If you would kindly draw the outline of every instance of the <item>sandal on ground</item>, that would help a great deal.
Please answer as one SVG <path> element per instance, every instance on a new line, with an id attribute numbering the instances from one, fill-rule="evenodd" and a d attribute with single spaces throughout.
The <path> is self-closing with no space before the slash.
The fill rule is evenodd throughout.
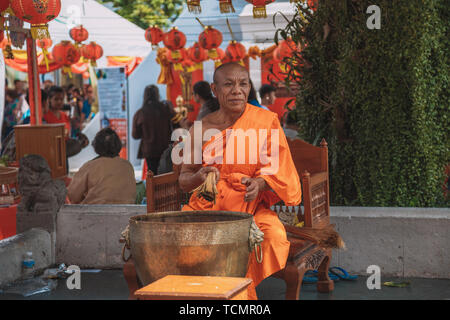
<path id="1" fill-rule="evenodd" d="M 312 283 L 317 283 L 318 279 L 318 271 L 316 270 L 308 270 L 305 274 L 302 281 L 304 282 L 301 282 L 307 284 Z M 330 280 L 337 281 L 340 279 L 339 277 L 329 272 L 328 277 L 329 275 Z"/>
<path id="2" fill-rule="evenodd" d="M 342 268 L 338 267 L 331 267 L 330 269 L 329 267 L 329 272 L 338 277 L 339 279 L 344 280 L 353 281 L 358 279 L 358 276 L 356 275 L 350 275 L 347 271 Z"/>

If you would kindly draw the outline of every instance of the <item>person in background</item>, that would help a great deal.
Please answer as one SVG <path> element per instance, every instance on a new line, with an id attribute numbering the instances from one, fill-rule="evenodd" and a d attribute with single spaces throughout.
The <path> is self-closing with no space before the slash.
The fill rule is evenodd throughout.
<path id="1" fill-rule="evenodd" d="M 298 136 L 298 128 L 295 110 L 290 110 L 292 111 L 286 112 L 286 119 L 284 124 L 283 129 L 284 132 L 286 137 L 292 140 L 296 139 L 300 139 Z"/>
<path id="2" fill-rule="evenodd" d="M 17 94 L 17 95 L 21 96 L 21 95 L 25 94 L 25 82 L 21 80 L 16 79 L 15 81 L 14 79 L 14 89 Z"/>
<path id="3" fill-rule="evenodd" d="M 62 87 L 65 93 L 64 103 L 62 109 L 61 109 L 66 115 L 70 117 L 71 107 L 70 102 L 72 101 L 73 97 L 73 90 L 75 89 L 75 85 L 74 84 L 70 84 L 65 87 Z"/>
<path id="4" fill-rule="evenodd" d="M 264 106 L 268 107 L 274 104 L 276 97 L 275 92 L 276 94 L 276 89 L 274 86 L 267 84 L 263 84 L 259 90 L 259 94 L 261 98 L 261 104 Z"/>
<path id="5" fill-rule="evenodd" d="M 68 86 L 67 84 L 66 91 L 66 98 L 67 98 L 66 102 L 70 102 L 72 98 L 72 93 L 75 88 L 75 85 L 73 84 L 69 84 Z"/>
<path id="6" fill-rule="evenodd" d="M 200 110 L 197 116 L 196 120 L 200 120 L 208 114 L 217 111 L 220 107 L 217 99 L 213 96 L 209 82 L 203 81 L 199 81 L 194 84 L 193 89 L 193 95 L 195 102 L 200 104 Z"/>
<path id="7" fill-rule="evenodd" d="M 6 138 L 13 129 L 15 125 L 17 125 L 20 119 L 19 115 L 20 111 L 18 106 L 19 104 L 19 96 L 16 90 L 6 89 L 5 96 L 5 101 L 3 121 L 2 130 L 2 142 Z"/>
<path id="8" fill-rule="evenodd" d="M 82 113 L 83 101 L 84 100 L 78 88 L 74 88 L 72 91 L 72 99 L 70 102 L 71 110 L 70 114 L 71 128 L 71 137 L 73 138 L 77 137 L 80 132 L 81 134 L 81 125 L 84 121 L 84 114 Z"/>
<path id="9" fill-rule="evenodd" d="M 250 81 L 250 92 L 248 96 L 248 100 L 247 101 L 248 103 L 266 110 L 268 110 L 270 111 L 267 107 L 263 106 L 259 103 L 257 99 L 257 95 L 255 89 L 251 80 Z"/>
<path id="10" fill-rule="evenodd" d="M 16 114 L 19 120 L 20 121 L 25 113 L 29 110 L 29 107 L 25 100 L 25 96 L 28 90 L 27 89 L 27 82 L 25 81 L 19 80 L 15 80 L 14 83 L 14 89 L 16 93 L 18 96 L 18 100 L 19 100 L 16 107 Z"/>
<path id="11" fill-rule="evenodd" d="M 62 111 L 64 104 L 64 89 L 58 86 L 54 86 L 50 88 L 48 93 L 49 105 L 49 110 L 44 114 L 43 118 L 46 123 L 50 124 L 61 123 L 65 125 L 65 130 L 66 136 L 70 136 L 71 129 L 70 118 Z"/>
<path id="12" fill-rule="evenodd" d="M 71 203 L 76 204 L 134 204 L 136 200 L 136 183 L 134 169 L 130 162 L 119 157 L 120 150 L 122 149 L 122 144 L 116 132 L 110 128 L 104 128 L 97 133 L 92 143 L 94 149 L 98 156 L 84 164 L 74 176 L 68 187 L 68 197 Z"/>
<path id="13" fill-rule="evenodd" d="M 44 81 L 43 84 L 43 89 L 47 91 L 54 85 L 52 81 L 48 79 Z"/>
<path id="14" fill-rule="evenodd" d="M 82 117 L 84 123 L 84 121 L 88 121 L 93 117 L 92 110 L 92 105 L 95 101 L 94 95 L 94 91 L 92 85 L 87 85 L 85 89 L 85 98 L 83 102 L 82 111 Z"/>
<path id="15" fill-rule="evenodd" d="M 150 85 L 145 88 L 144 94 L 143 105 L 135 114 L 133 118 L 132 135 L 134 139 L 141 139 L 137 157 L 140 159 L 145 158 L 149 170 L 156 174 L 162 153 L 167 149 L 171 141 L 172 125 L 171 120 L 175 113 L 167 103 L 160 101 L 159 91 L 157 85 Z"/>

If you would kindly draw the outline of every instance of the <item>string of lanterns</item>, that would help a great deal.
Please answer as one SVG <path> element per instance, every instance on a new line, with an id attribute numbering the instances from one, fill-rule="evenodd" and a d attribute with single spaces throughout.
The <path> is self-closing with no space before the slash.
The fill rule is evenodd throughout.
<path id="1" fill-rule="evenodd" d="M 186 41 L 186 35 L 176 27 L 172 27 L 166 34 L 158 26 L 152 26 L 147 29 L 145 33 L 146 40 L 152 44 L 152 48 L 161 51 L 158 56 L 164 55 L 169 62 L 174 64 L 174 69 L 178 71 L 184 70 L 188 66 L 192 71 L 202 69 L 202 62 L 209 60 L 213 60 L 217 68 L 221 64 L 229 62 L 237 62 L 243 64 L 243 60 L 248 56 L 256 59 L 257 56 L 261 56 L 261 50 L 256 46 L 252 47 L 247 51 L 244 45 L 235 39 L 228 20 L 227 24 L 231 34 L 232 38 L 224 52 L 219 46 L 222 44 L 223 36 L 221 32 L 211 26 L 206 26 L 198 19 L 196 20 L 203 26 L 203 30 L 198 37 L 198 41 L 188 48 L 184 48 Z M 299 52 L 300 48 L 291 38 L 279 42 L 278 46 L 273 52 L 273 57 L 274 61 L 284 65 L 285 59 L 292 59 L 294 52 Z M 158 46 L 162 41 L 164 45 L 163 49 Z"/>
<path id="2" fill-rule="evenodd" d="M 74 43 L 67 41 L 62 41 L 54 46 L 50 55 L 48 49 L 53 45 L 48 30 L 48 23 L 57 17 L 61 10 L 61 0 L 0 0 L 0 42 L 5 43 L 5 33 L 7 39 L 6 44 L 1 46 L 4 47 L 6 59 L 14 59 L 14 55 L 11 48 L 11 36 L 15 33 L 8 29 L 6 17 L 8 15 L 9 24 L 12 25 L 13 19 L 20 19 L 21 21 L 30 23 L 30 29 L 31 37 L 36 40 L 37 47 L 41 48 L 47 70 L 49 70 L 49 55 L 56 63 L 61 65 L 63 69 L 63 73 L 68 73 L 71 77 L 71 66 L 81 62 L 90 62 L 92 66 L 96 66 L 96 61 L 103 56 L 103 48 L 95 42 L 91 42 L 88 44 L 82 44 L 89 38 L 89 32 L 81 25 L 73 28 L 68 32 Z"/>
<path id="3" fill-rule="evenodd" d="M 271 3 L 275 2 L 275 0 L 244 0 L 248 2 L 253 5 L 253 18 L 267 18 L 266 6 Z M 234 13 L 235 11 L 232 0 L 219 0 L 220 13 Z M 200 0 L 186 0 L 188 9 L 188 11 L 195 14 L 199 14 L 202 12 L 201 7 Z M 291 3 L 297 3 L 301 2 L 303 3 L 307 3 L 309 8 L 316 12 L 318 0 L 290 0 Z"/>

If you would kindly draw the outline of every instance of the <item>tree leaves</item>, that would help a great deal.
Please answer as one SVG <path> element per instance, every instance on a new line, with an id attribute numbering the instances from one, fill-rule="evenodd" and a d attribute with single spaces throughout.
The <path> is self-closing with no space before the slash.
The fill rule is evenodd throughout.
<path id="1" fill-rule="evenodd" d="M 296 103 L 296 109 L 300 130 L 299 135 L 311 144 L 325 137 L 329 145 L 331 202 L 335 205 L 390 206 L 410 206 L 425 207 L 450 205 L 443 198 L 444 167 L 450 162 L 449 127 L 450 115 L 448 83 L 450 78 L 448 47 L 449 8 L 443 0 L 431 0 L 403 2 L 378 1 L 382 14 L 381 30 L 368 30 L 365 24 L 365 8 L 372 4 L 369 0 L 344 0 L 337 3 L 322 1 L 314 15 L 299 3 L 297 12 L 284 28 L 276 31 L 275 42 L 291 37 L 295 42 L 308 44 L 300 53 L 284 61 L 290 65 L 286 85 L 296 82 L 299 87 Z"/>
<path id="2" fill-rule="evenodd" d="M 156 25 L 160 27 L 167 27 L 181 14 L 183 7 L 183 0 L 96 0 L 101 3 L 112 3 L 113 6 L 118 14 L 142 28 L 145 29 L 152 25 Z"/>

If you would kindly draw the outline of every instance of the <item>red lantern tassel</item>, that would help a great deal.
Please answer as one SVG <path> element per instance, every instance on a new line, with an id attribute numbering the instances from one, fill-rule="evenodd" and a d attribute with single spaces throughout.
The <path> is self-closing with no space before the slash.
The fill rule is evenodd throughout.
<path id="1" fill-rule="evenodd" d="M 217 50 L 215 49 L 210 49 L 212 50 L 208 50 L 208 57 L 213 60 L 219 59 L 218 58 L 219 56 Z"/>
<path id="2" fill-rule="evenodd" d="M 42 52 L 46 66 L 46 70 L 49 71 L 49 66 L 48 55 L 48 51 L 44 48 L 43 47 Z"/>
<path id="3" fill-rule="evenodd" d="M 233 12 L 234 14 L 235 10 L 234 7 L 232 3 L 232 0 L 221 0 L 219 1 L 220 11 L 222 13 L 229 13 Z"/>
<path id="4" fill-rule="evenodd" d="M 195 14 L 200 14 L 201 12 L 200 0 L 187 0 L 188 11 Z"/>
<path id="5" fill-rule="evenodd" d="M 181 54 L 180 50 L 175 50 L 171 52 L 171 57 L 173 60 L 177 60 L 181 59 Z"/>
<path id="6" fill-rule="evenodd" d="M 68 74 L 70 76 L 68 77 L 72 79 L 73 75 L 72 77 L 71 67 L 69 64 L 69 66 L 65 65 L 67 66 L 63 66 L 62 70 L 64 74 Z"/>
<path id="7" fill-rule="evenodd" d="M 260 6 L 256 6 L 256 4 L 253 8 L 253 17 L 256 18 L 265 18 L 267 17 L 266 6 L 264 5 Z"/>
<path id="8" fill-rule="evenodd" d="M 33 39 L 46 39 L 46 38 L 50 39 L 50 35 L 48 29 L 48 25 L 46 24 L 38 24 L 36 25 L 31 25 L 31 34 Z"/>

